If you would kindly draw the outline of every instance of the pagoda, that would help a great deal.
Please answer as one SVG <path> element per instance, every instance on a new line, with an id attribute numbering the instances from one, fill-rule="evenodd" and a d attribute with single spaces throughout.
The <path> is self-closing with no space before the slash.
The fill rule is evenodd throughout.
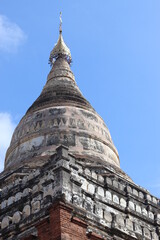
<path id="1" fill-rule="evenodd" d="M 118 152 L 114 145 L 109 131 L 103 120 L 80 92 L 70 67 L 72 59 L 70 50 L 64 42 L 62 34 L 62 21 L 60 21 L 59 36 L 58 40 L 50 54 L 49 61 L 51 68 L 45 85 L 40 95 L 27 111 L 14 131 L 11 142 L 6 154 L 4 171 L 0 175 L 0 240 L 89 240 L 134 240 L 139 239 L 160 240 L 160 204 L 159 199 L 151 195 L 148 191 L 134 183 L 130 177 L 120 168 L 120 162 Z"/>

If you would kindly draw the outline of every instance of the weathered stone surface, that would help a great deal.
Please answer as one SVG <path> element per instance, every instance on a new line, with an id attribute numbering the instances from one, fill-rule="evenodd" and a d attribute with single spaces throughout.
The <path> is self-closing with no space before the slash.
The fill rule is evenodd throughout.
<path id="1" fill-rule="evenodd" d="M 3 229 L 9 226 L 11 219 L 9 216 L 5 216 L 2 220 L 1 225 L 2 230 Z"/>
<path id="2" fill-rule="evenodd" d="M 12 229 L 15 226 L 22 226 L 25 230 L 40 218 L 42 219 L 46 217 L 52 204 L 59 199 L 63 199 L 65 203 L 74 208 L 73 215 L 79 216 L 89 223 L 96 224 L 102 228 L 97 231 L 101 232 L 103 225 L 106 233 L 106 229 L 110 229 L 109 232 L 113 229 L 118 233 L 117 238 L 122 232 L 122 237 L 119 239 L 130 239 L 131 236 L 139 236 L 139 239 L 154 239 L 158 240 L 157 230 L 160 222 L 160 207 L 157 201 L 150 201 L 149 206 L 147 200 L 140 197 L 145 196 L 146 192 L 142 188 L 138 191 L 142 193 L 135 197 L 136 193 L 133 194 L 134 184 L 130 183 L 128 188 L 128 182 L 125 178 L 120 180 L 120 185 L 122 185 L 125 191 L 122 191 L 118 188 L 114 186 L 116 182 L 119 186 L 118 176 L 115 172 L 108 168 L 104 165 L 100 166 L 94 166 L 87 164 L 87 167 L 84 167 L 84 162 L 77 161 L 75 157 L 63 152 L 63 147 L 61 147 L 61 152 L 59 147 L 57 153 L 50 158 L 48 156 L 48 162 L 42 166 L 40 171 L 28 168 L 26 174 L 22 177 L 22 181 L 18 181 L 15 188 L 15 181 L 9 181 L 7 175 L 1 183 L 1 186 L 3 194 L 0 199 L 1 203 L 2 213 L 0 214 L 1 228 L 0 232 L 8 227 Z M 104 176 L 104 171 L 107 176 L 114 176 L 114 184 L 106 184 L 106 180 Z M 3 185 L 6 181 L 10 187 L 10 191 L 7 191 L 8 187 Z M 19 232 L 15 231 L 14 236 L 18 236 Z M 104 181 L 98 181 L 100 175 Z M 10 210 L 10 214 L 6 216 L 6 211 Z M 9 239 L 6 231 L 6 239 Z M 155 219 L 154 216 L 155 212 L 157 213 Z M 23 224 L 27 220 L 27 225 Z M 10 201 L 10 205 L 8 205 L 8 200 Z M 153 200 L 153 196 L 149 197 Z M 14 207 L 12 211 L 12 203 Z M 16 202 L 21 204 L 16 205 Z M 68 151 L 64 146 L 66 152 Z M 97 174 L 97 181 L 95 178 Z"/>
<path id="3" fill-rule="evenodd" d="M 8 206 L 12 204 L 13 204 L 13 203 L 15 199 L 16 198 L 12 196 L 12 198 L 11 196 L 8 200 L 8 204 L 7 202 Z"/>
<path id="4" fill-rule="evenodd" d="M 119 225 L 123 227 L 125 226 L 124 219 L 121 215 L 116 215 L 116 221 L 118 224 Z"/>
<path id="5" fill-rule="evenodd" d="M 107 191 L 106 192 L 106 198 L 110 200 L 112 200 L 112 196 L 111 192 Z"/>
<path id="6" fill-rule="evenodd" d="M 32 212 L 35 213 L 39 211 L 40 209 L 40 201 L 34 201 L 36 202 L 32 202 Z"/>
<path id="7" fill-rule="evenodd" d="M 125 200 L 122 198 L 120 200 L 120 205 L 125 208 L 127 204 Z"/>
<path id="8" fill-rule="evenodd" d="M 31 213 L 31 209 L 30 205 L 26 205 L 25 207 L 24 205 L 23 212 L 23 216 L 24 218 L 29 216 Z"/>
<path id="9" fill-rule="evenodd" d="M 12 219 L 12 223 L 14 224 L 15 223 L 16 224 L 20 222 L 21 218 L 21 213 L 18 211 L 14 213 Z"/>
<path id="10" fill-rule="evenodd" d="M 119 199 L 117 195 L 113 195 L 113 202 L 116 202 L 114 203 L 119 204 Z"/>
<path id="11" fill-rule="evenodd" d="M 104 197 L 104 189 L 102 187 L 98 187 L 97 189 L 97 193 L 101 196 Z"/>
<path id="12" fill-rule="evenodd" d="M 131 210 L 135 210 L 135 204 L 131 201 L 129 201 L 129 207 Z"/>
<path id="13" fill-rule="evenodd" d="M 11 144 L 6 154 L 5 167 L 14 169 L 23 162 L 26 161 L 34 156 L 44 156 L 55 153 L 57 147 L 62 144 L 69 147 L 70 152 L 76 156 L 87 157 L 92 159 L 94 158 L 111 164 L 119 168 L 119 160 L 118 153 L 113 143 L 108 129 L 103 121 L 83 96 L 77 86 L 69 65 L 61 56 L 55 62 L 48 76 L 46 85 L 44 87 L 42 92 L 39 97 L 28 110 L 26 114 L 20 122 L 15 131 L 12 138 Z"/>
<path id="14" fill-rule="evenodd" d="M 112 221 L 112 214 L 110 212 L 104 211 L 104 218 L 107 222 L 111 223 Z"/>

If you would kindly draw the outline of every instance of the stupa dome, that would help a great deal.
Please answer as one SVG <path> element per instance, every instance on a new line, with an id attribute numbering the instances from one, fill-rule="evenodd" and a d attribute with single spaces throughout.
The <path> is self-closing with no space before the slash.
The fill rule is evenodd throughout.
<path id="1" fill-rule="evenodd" d="M 60 25 L 60 34 L 59 39 L 53 50 L 51 52 L 49 60 L 52 68 L 48 76 L 47 81 L 40 95 L 28 110 L 14 131 L 10 146 L 7 151 L 5 161 L 5 169 L 13 168 L 13 169 L 24 164 L 37 165 L 46 158 L 54 153 L 56 149 L 59 145 L 64 145 L 68 147 L 71 154 L 80 159 L 86 159 L 97 162 L 107 164 L 120 168 L 119 158 L 118 153 L 112 141 L 110 133 L 102 118 L 99 116 L 90 104 L 84 97 L 77 86 L 74 76 L 70 68 L 71 58 L 70 50 L 66 45 L 62 37 L 62 31 Z"/>

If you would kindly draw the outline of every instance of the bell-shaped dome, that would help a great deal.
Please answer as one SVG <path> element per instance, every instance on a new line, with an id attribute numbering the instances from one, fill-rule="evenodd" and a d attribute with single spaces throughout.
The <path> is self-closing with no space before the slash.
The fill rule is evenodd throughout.
<path id="1" fill-rule="evenodd" d="M 40 161 L 55 153 L 56 148 L 60 145 L 65 145 L 69 147 L 69 152 L 78 158 L 85 159 L 105 164 L 110 164 L 119 169 L 120 166 L 118 153 L 112 141 L 109 131 L 101 117 L 96 112 L 87 100 L 84 98 L 77 85 L 73 74 L 70 68 L 70 61 L 67 60 L 71 58 L 70 52 L 67 47 L 64 55 L 57 47 L 61 46 L 62 36 L 62 32 L 60 32 L 60 37 L 57 44 L 51 53 L 50 59 L 52 67 L 47 79 L 47 81 L 40 95 L 28 110 L 20 122 L 15 130 L 9 147 L 6 154 L 5 165 L 5 169 L 13 169 L 25 164 L 30 164 L 39 165 Z M 62 45 L 65 46 L 64 42 Z"/>

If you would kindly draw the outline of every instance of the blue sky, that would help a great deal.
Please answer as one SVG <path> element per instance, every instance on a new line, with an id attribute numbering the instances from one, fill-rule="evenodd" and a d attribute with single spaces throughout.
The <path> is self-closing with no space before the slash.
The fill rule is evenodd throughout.
<path id="1" fill-rule="evenodd" d="M 160 197 L 160 157 L 159 153 L 160 147 L 160 53 L 160 0 L 154 0 L 87 0 L 49 1 L 35 0 L 24 0 L 4 1 L 0 0 L 0 115 L 0 152 L 1 170 L 5 151 L 14 128 L 31 104 L 39 95 L 45 82 L 50 69 L 48 62 L 49 54 L 58 38 L 59 14 L 62 10 L 63 26 L 63 36 L 65 41 L 70 48 L 73 60 L 72 67 L 78 85 L 84 95 L 103 118 L 109 129 L 114 143 L 118 150 L 122 169 L 127 172 L 136 183 L 149 190 L 153 194 Z"/>

